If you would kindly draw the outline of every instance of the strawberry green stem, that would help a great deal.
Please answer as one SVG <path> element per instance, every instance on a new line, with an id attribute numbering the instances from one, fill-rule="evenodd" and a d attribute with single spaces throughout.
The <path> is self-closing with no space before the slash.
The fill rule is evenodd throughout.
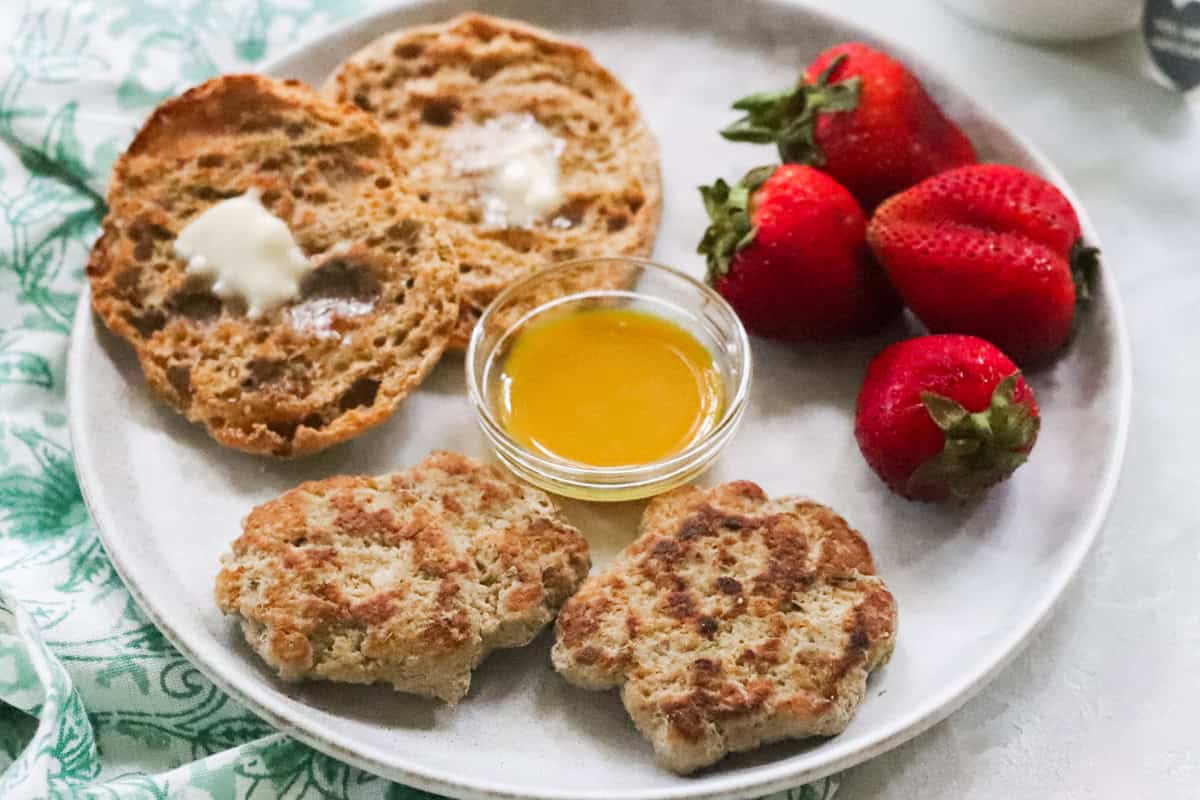
<path id="1" fill-rule="evenodd" d="M 766 166 L 751 170 L 739 181 L 731 186 L 722 179 L 717 179 L 712 186 L 701 186 L 700 191 L 710 222 L 696 251 L 706 256 L 707 266 L 706 280 L 711 284 L 728 271 L 734 255 L 753 241 L 756 234 L 751 218 L 752 195 L 770 176 L 775 170 L 775 166 Z"/>
<path id="2" fill-rule="evenodd" d="M 815 166 L 822 166 L 825 158 L 815 140 L 816 121 L 819 113 L 847 111 L 858 108 L 862 79 L 857 76 L 830 85 L 829 78 L 847 56 L 841 55 L 832 61 L 812 83 L 802 83 L 793 89 L 781 92 L 752 94 L 733 103 L 734 110 L 747 112 L 745 116 L 720 131 L 722 136 L 732 141 L 766 144 L 775 143 L 783 162 L 800 163 Z"/>
<path id="3" fill-rule="evenodd" d="M 1072 276 L 1076 287 L 1077 302 L 1082 303 L 1089 301 L 1092 296 L 1092 289 L 1099 266 L 1099 249 L 1093 246 L 1087 246 L 1081 237 L 1075 241 L 1070 254 L 1070 260 Z"/>
<path id="4" fill-rule="evenodd" d="M 923 487 L 946 487 L 954 497 L 965 498 L 1001 481 L 1024 462 L 1037 437 L 1040 421 L 1025 404 L 1014 400 L 1019 371 L 1000 381 L 994 389 L 988 408 L 972 413 L 950 398 L 931 392 L 922 392 L 922 401 L 932 420 L 944 434 L 945 443 L 941 452 L 921 465 L 909 478 L 908 491 L 914 495 L 924 494 Z"/>

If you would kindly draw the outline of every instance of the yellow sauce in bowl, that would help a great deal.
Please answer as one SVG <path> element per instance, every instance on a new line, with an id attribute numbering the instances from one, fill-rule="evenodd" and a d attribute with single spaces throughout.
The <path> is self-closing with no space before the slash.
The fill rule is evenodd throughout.
<path id="1" fill-rule="evenodd" d="M 654 314 L 628 309 L 575 310 L 532 323 L 519 333 L 503 363 L 495 413 L 512 438 L 537 452 L 591 466 L 606 467 L 646 464 L 675 455 L 709 432 L 721 417 L 725 400 L 723 382 L 708 350 L 687 329 Z"/>

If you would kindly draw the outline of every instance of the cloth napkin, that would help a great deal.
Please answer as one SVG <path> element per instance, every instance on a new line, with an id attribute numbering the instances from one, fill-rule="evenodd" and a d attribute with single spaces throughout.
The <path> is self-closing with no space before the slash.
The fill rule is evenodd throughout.
<path id="1" fill-rule="evenodd" d="M 152 107 L 163 99 L 220 72 L 250 71 L 265 57 L 365 10 L 362 0 L 41 0 L 0 2 L 0 796 L 10 800 L 50 798 L 243 798 L 423 800 L 434 796 L 369 775 L 312 750 L 279 733 L 221 693 L 149 624 L 116 575 L 95 534 L 76 482 L 66 427 L 64 389 L 68 335 L 89 249 L 105 209 L 103 197 L 111 164 Z M 828 780 L 772 796 L 772 800 L 828 800 L 837 785 Z"/>

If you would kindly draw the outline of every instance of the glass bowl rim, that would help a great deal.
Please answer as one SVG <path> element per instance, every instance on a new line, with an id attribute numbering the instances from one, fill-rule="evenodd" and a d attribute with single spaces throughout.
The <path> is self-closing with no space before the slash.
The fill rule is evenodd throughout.
<path id="1" fill-rule="evenodd" d="M 507 450 L 519 452 L 527 468 L 558 480 L 565 476 L 575 483 L 604 487 L 623 479 L 637 482 L 652 481 L 657 474 L 675 472 L 706 452 L 713 442 L 727 438 L 740 421 L 748 401 L 752 369 L 752 357 L 748 333 L 735 310 L 721 295 L 703 282 L 676 268 L 648 259 L 625 256 L 595 256 L 564 261 L 537 271 L 518 282 L 507 287 L 489 303 L 473 328 L 465 354 L 464 363 L 469 397 L 478 420 L 495 446 L 497 439 Z M 479 358 L 483 332 L 494 313 L 520 292 L 554 275 L 589 264 L 614 261 L 658 272 L 678 279 L 712 303 L 732 322 L 731 331 L 736 350 L 736 360 L 741 368 L 737 386 L 716 424 L 681 451 L 666 458 L 640 464 L 612 466 L 595 466 L 567 460 L 550 460 L 513 438 L 494 416 L 476 379 L 474 365 Z M 521 318 L 519 325 L 549 306 L 596 294 L 597 290 L 583 290 L 556 297 L 537 306 Z M 623 288 L 617 291 L 623 294 L 663 299 L 652 293 Z M 501 337 L 508 335 L 511 328 L 505 330 Z M 605 293 L 615 290 L 598 290 Z"/>

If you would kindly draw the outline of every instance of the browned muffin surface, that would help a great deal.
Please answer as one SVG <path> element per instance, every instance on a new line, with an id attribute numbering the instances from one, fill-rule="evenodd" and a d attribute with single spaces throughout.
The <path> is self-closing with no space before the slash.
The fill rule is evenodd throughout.
<path id="1" fill-rule="evenodd" d="M 332 99 L 352 103 L 376 116 L 394 144 L 402 167 L 405 188 L 448 224 L 459 258 L 461 308 L 452 347 L 463 347 L 481 310 L 504 288 L 548 263 L 599 255 L 649 256 L 657 231 L 662 201 L 657 146 L 628 91 L 583 48 L 542 29 L 509 20 L 477 14 L 465 14 L 442 24 L 405 29 L 385 36 L 354 54 L 330 78 L 322 91 Z M 457 170 L 451 141 L 461 128 L 510 114 L 529 114 L 564 146 L 559 161 L 564 202 L 530 227 L 493 227 L 483 223 L 477 180 Z M 592 271 L 585 283 L 571 289 L 611 288 L 628 282 L 629 272 L 612 269 Z"/>
<path id="2" fill-rule="evenodd" d="M 250 452 L 290 456 L 319 450 L 383 421 L 434 366 L 444 349 L 457 315 L 454 250 L 421 207 L 398 191 L 398 165 L 375 120 L 354 108 L 331 104 L 302 84 L 249 75 L 217 77 L 158 107 L 115 167 L 108 195 L 109 211 L 87 267 L 95 309 L 107 326 L 133 344 L 147 380 L 159 396 L 223 444 Z M 315 267 L 302 282 L 298 298 L 254 318 L 237 298 L 223 300 L 176 255 L 174 241 L 188 223 L 217 202 L 256 188 L 266 209 L 286 223 L 299 246 Z"/>

